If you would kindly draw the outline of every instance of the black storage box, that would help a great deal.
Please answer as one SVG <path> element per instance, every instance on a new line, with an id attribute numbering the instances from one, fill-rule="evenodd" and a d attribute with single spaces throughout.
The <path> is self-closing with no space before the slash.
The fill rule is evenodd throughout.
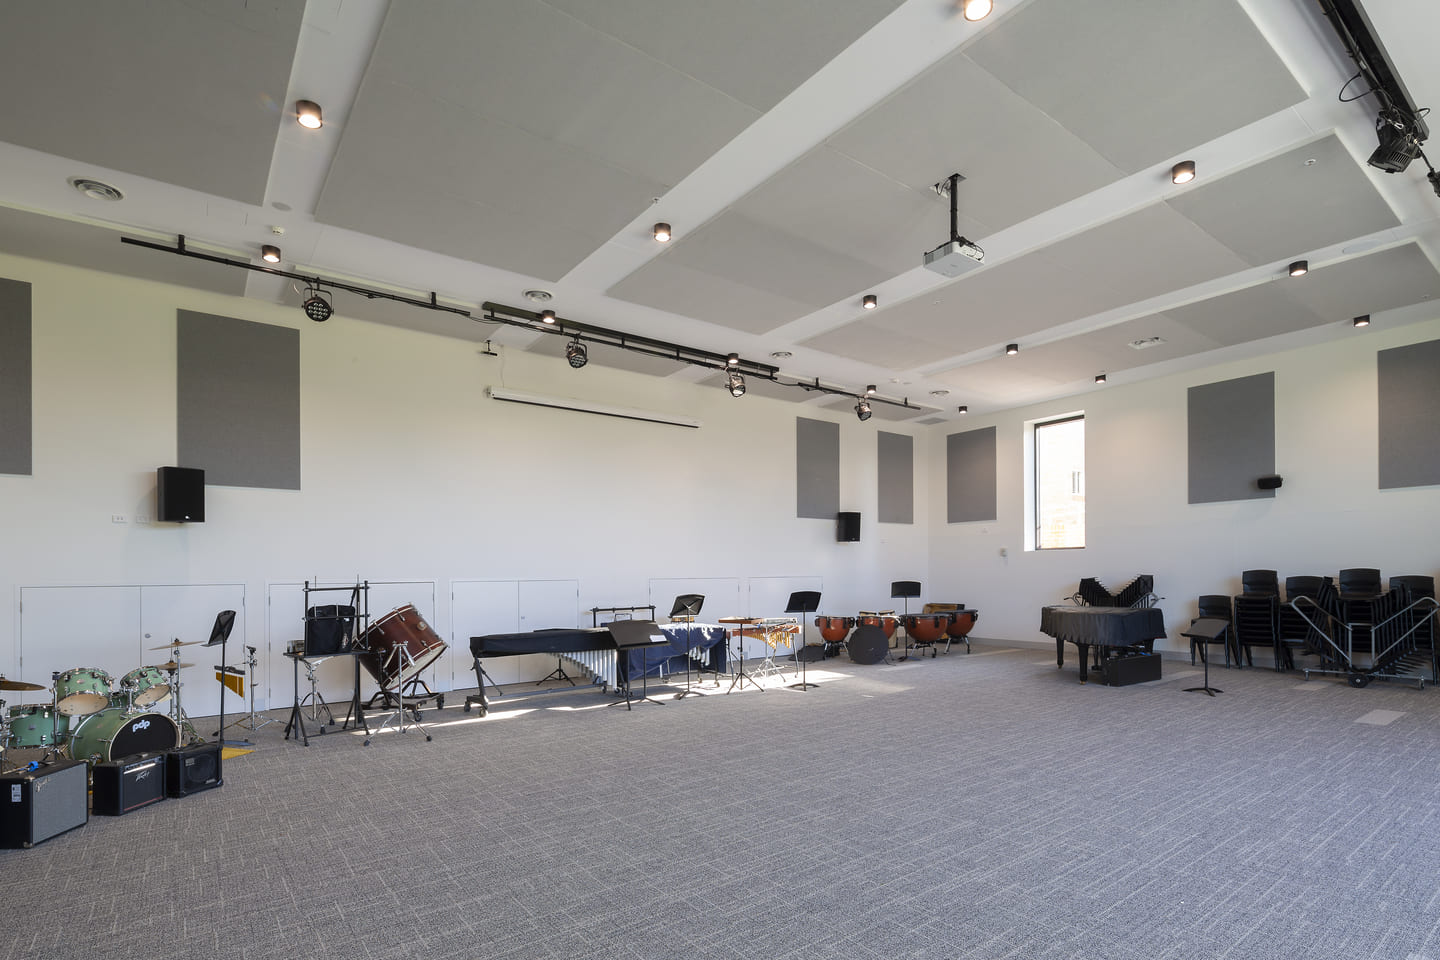
<path id="1" fill-rule="evenodd" d="M 221 743 L 200 743 L 166 753 L 166 792 L 170 798 L 179 798 L 194 793 L 218 787 L 223 785 Z"/>
<path id="2" fill-rule="evenodd" d="M 113 761 L 95 763 L 92 772 L 91 808 L 95 815 L 118 816 L 165 799 L 165 754 L 158 752 L 136 754 Z"/>
<path id="3" fill-rule="evenodd" d="M 1122 656 L 1107 657 L 1103 662 L 1105 684 L 1112 686 L 1120 686 L 1153 681 L 1161 679 L 1161 656 L 1157 654 L 1134 653 Z"/>
<path id="4" fill-rule="evenodd" d="M 0 848 L 27 848 L 88 822 L 87 790 L 88 782 L 86 763 L 77 761 L 56 761 L 33 771 L 22 769 L 0 775 Z"/>

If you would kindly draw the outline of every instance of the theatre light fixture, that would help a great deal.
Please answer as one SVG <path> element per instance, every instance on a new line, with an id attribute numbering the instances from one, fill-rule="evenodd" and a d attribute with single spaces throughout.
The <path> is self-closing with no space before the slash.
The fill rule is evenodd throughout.
<path id="1" fill-rule="evenodd" d="M 565 352 L 566 358 L 572 368 L 579 369 L 585 366 L 588 361 L 588 349 L 578 338 L 566 345 Z"/>
<path id="2" fill-rule="evenodd" d="M 872 411 L 870 403 L 866 399 L 862 398 L 857 401 L 854 409 L 858 419 L 862 422 L 866 421 L 872 417 Z"/>
<path id="3" fill-rule="evenodd" d="M 732 370 L 727 377 L 727 388 L 732 396 L 738 398 L 743 396 L 746 391 L 746 384 L 744 376 L 740 372 Z"/>
<path id="4" fill-rule="evenodd" d="M 315 322 L 325 322 L 333 315 L 333 307 L 317 287 L 308 287 L 306 292 L 310 294 L 302 304 L 302 308 L 308 318 Z"/>

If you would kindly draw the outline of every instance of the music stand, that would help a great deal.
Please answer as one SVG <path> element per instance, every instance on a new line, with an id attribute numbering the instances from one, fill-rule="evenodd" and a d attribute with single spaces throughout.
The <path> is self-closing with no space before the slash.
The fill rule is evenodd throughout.
<path id="1" fill-rule="evenodd" d="M 704 595 L 687 594 L 676 597 L 669 615 L 670 620 L 682 620 L 687 623 L 685 659 L 686 663 L 686 685 L 684 690 L 676 694 L 675 699 L 681 699 L 695 692 L 691 690 L 690 675 L 691 645 L 693 641 L 693 622 L 703 605 Z M 717 674 L 717 688 L 719 683 Z"/>
<path id="2" fill-rule="evenodd" d="M 905 632 L 905 639 L 904 654 L 897 660 L 902 661 L 908 660 L 909 634 L 905 621 L 908 617 L 908 598 L 918 598 L 921 594 L 921 583 L 917 581 L 896 581 L 891 584 L 891 598 L 904 598 L 904 616 L 901 621 L 901 627 Z"/>
<path id="3" fill-rule="evenodd" d="M 1219 618 L 1199 618 L 1193 622 L 1187 630 L 1181 632 L 1181 636 L 1191 639 L 1201 641 L 1200 646 L 1201 658 L 1204 665 L 1204 686 L 1196 688 L 1185 688 L 1184 692 L 1204 692 L 1211 696 L 1224 691 L 1210 686 L 1208 682 L 1208 648 L 1210 643 L 1220 641 L 1230 626 L 1229 621 Z M 1228 644 L 1229 639 L 1225 638 L 1224 642 Z"/>
<path id="4" fill-rule="evenodd" d="M 222 648 L 222 657 L 221 672 L 223 678 L 226 673 L 226 651 L 228 638 L 232 630 L 236 614 L 235 610 L 223 610 L 218 613 L 209 638 L 204 645 L 208 648 L 219 644 Z M 226 685 L 222 679 L 222 686 L 220 702 L 219 727 L 216 736 L 222 747 L 226 745 L 237 746 L 254 746 L 251 741 L 243 740 L 227 741 L 223 738 L 225 710 L 225 695 Z M 180 658 L 175 657 L 175 662 Z"/>
<path id="5" fill-rule="evenodd" d="M 795 654 L 796 659 L 800 661 L 802 678 L 800 682 L 787 685 L 792 689 L 804 690 L 819 685 L 807 683 L 806 665 L 808 660 L 805 654 L 806 644 L 805 639 L 806 623 L 805 614 L 817 612 L 821 596 L 819 591 L 799 591 L 791 593 L 784 613 L 796 613 L 800 615 L 800 647 Z"/>
<path id="6" fill-rule="evenodd" d="M 669 640 L 654 621 L 627 620 L 612 622 L 606 625 L 614 640 L 617 650 L 617 675 L 619 659 L 624 658 L 627 666 L 626 677 L 626 696 L 624 701 L 613 701 L 612 706 L 623 702 L 630 709 L 633 702 L 649 702 L 660 704 L 664 702 L 648 696 L 648 670 L 642 652 L 642 697 L 632 701 L 632 679 L 629 675 L 628 666 L 629 650 L 636 648 L 642 648 L 656 644 L 668 644 Z"/>

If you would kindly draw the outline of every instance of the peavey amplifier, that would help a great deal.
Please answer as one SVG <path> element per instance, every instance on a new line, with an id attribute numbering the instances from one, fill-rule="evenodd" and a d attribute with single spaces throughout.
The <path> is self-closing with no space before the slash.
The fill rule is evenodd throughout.
<path id="1" fill-rule="evenodd" d="M 97 815 L 118 816 L 165 799 L 165 754 L 157 752 L 136 754 L 113 761 L 95 763 L 92 773 L 92 812 Z"/>
<path id="2" fill-rule="evenodd" d="M 86 764 L 78 761 L 57 761 L 37 769 L 12 771 L 0 777 L 0 848 L 27 848 L 59 834 L 83 825 L 88 821 L 87 794 L 88 781 Z"/>
<path id="3" fill-rule="evenodd" d="M 200 743 L 166 753 L 166 792 L 170 798 L 184 797 L 190 794 L 218 787 L 223 784 L 221 768 L 221 743 Z"/>

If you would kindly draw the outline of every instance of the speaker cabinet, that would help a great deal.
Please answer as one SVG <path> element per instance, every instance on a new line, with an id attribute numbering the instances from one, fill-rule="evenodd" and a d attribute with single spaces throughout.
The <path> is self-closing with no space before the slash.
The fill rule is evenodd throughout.
<path id="1" fill-rule="evenodd" d="M 1282 486 L 1283 480 L 1281 476 L 1276 475 L 1259 477 L 1257 481 L 1258 488 L 1264 490 L 1275 490 Z"/>
<path id="2" fill-rule="evenodd" d="M 860 526 L 861 514 L 857 512 L 839 512 L 837 516 L 837 542 L 858 542 L 860 538 Z"/>
<path id="3" fill-rule="evenodd" d="M 0 848 L 26 848 L 87 823 L 89 814 L 87 804 L 88 782 L 86 763 L 77 761 L 59 761 L 33 771 L 19 770 L 0 776 Z"/>
<path id="4" fill-rule="evenodd" d="M 223 785 L 221 743 L 202 743 L 166 753 L 166 792 L 170 798 L 184 797 L 194 793 L 218 787 Z"/>
<path id="5" fill-rule="evenodd" d="M 157 471 L 156 504 L 156 517 L 161 522 L 203 522 L 205 518 L 205 507 L 204 496 L 205 474 L 203 469 L 176 467 L 159 467 Z"/>
<path id="6" fill-rule="evenodd" d="M 95 763 L 92 773 L 92 812 L 97 815 L 118 816 L 165 799 L 165 754 L 157 752 L 137 754 L 114 761 Z"/>

